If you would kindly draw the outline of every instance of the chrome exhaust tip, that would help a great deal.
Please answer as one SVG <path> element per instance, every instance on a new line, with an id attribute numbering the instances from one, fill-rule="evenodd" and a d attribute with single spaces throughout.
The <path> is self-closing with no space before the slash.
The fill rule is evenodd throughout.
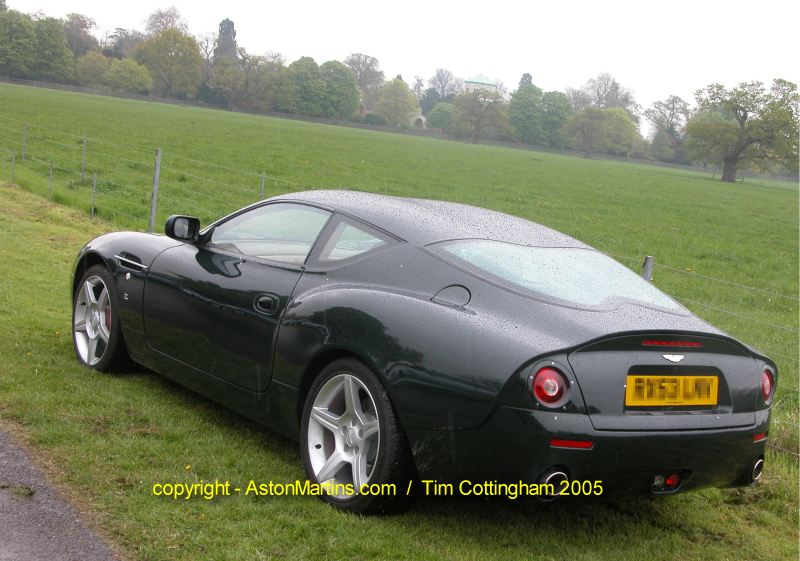
<path id="1" fill-rule="evenodd" d="M 565 472 L 557 470 L 546 471 L 540 479 L 540 484 L 547 484 L 553 486 L 553 493 L 549 493 L 542 495 L 541 500 L 547 502 L 552 501 L 560 497 L 561 493 L 560 492 L 563 487 L 563 483 L 569 481 L 567 474 Z"/>
<path id="2" fill-rule="evenodd" d="M 762 475 L 764 463 L 763 459 L 759 458 L 753 466 L 752 471 L 751 478 L 753 482 L 758 481 Z"/>

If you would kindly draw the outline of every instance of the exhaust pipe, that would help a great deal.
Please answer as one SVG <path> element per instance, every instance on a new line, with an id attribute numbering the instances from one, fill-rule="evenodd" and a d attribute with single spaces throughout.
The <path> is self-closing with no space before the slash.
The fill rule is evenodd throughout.
<path id="1" fill-rule="evenodd" d="M 568 477 L 565 472 L 558 470 L 548 470 L 540 479 L 540 484 L 549 484 L 553 486 L 554 492 L 546 494 L 541 497 L 541 500 L 547 502 L 557 499 L 560 495 L 560 491 L 563 486 L 563 483 L 569 481 Z"/>
<path id="2" fill-rule="evenodd" d="M 759 480 L 763 472 L 764 460 L 760 458 L 754 463 L 752 470 L 751 479 L 754 483 Z"/>

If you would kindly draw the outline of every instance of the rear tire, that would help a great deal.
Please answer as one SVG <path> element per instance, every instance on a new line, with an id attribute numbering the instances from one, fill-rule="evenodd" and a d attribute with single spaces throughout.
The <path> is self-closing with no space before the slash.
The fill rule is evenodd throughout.
<path id="1" fill-rule="evenodd" d="M 328 484 L 330 492 L 321 494 L 322 499 L 341 510 L 364 514 L 387 514 L 401 511 L 411 505 L 411 497 L 407 496 L 408 485 L 413 476 L 413 464 L 408 444 L 384 386 L 370 368 L 355 359 L 339 359 L 324 368 L 312 385 L 307 395 L 301 421 L 301 453 L 308 478 L 314 483 Z M 359 493 L 365 484 L 373 493 Z"/>
<path id="2" fill-rule="evenodd" d="M 84 273 L 73 296 L 72 330 L 74 347 L 77 359 L 84 365 L 97 370 L 107 372 L 119 370 L 128 363 L 128 356 L 122 336 L 119 315 L 119 308 L 114 281 L 108 270 L 103 265 L 94 265 Z"/>

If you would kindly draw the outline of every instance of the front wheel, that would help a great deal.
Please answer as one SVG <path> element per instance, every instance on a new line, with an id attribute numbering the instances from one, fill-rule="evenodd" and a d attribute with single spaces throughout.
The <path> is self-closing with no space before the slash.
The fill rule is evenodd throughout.
<path id="1" fill-rule="evenodd" d="M 76 355 L 79 361 L 89 367 L 102 371 L 112 371 L 122 366 L 127 357 L 126 351 L 122 336 L 119 319 L 117 297 L 114 287 L 113 279 L 105 267 L 96 265 L 86 271 L 79 282 L 74 296 L 73 317 L 73 339 Z"/>
<path id="2" fill-rule="evenodd" d="M 362 363 L 351 359 L 342 359 L 329 364 L 313 383 L 306 400 L 301 423 L 301 451 L 308 478 L 324 487 L 323 499 L 342 510 L 360 513 L 387 513 L 400 510 L 409 503 L 407 489 L 412 470 L 412 461 L 405 436 L 400 428 L 386 390 L 372 371 Z"/>

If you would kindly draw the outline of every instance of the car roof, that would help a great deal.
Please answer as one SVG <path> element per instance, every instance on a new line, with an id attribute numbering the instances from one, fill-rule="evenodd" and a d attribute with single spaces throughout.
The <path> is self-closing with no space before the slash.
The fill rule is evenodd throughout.
<path id="1" fill-rule="evenodd" d="M 311 203 L 361 219 L 417 245 L 423 245 L 451 239 L 486 239 L 533 246 L 589 248 L 589 246 L 571 237 L 539 224 L 517 217 L 483 208 L 457 203 L 434 200 L 397 197 L 350 190 L 312 190 L 281 195 L 270 199 Z"/>

